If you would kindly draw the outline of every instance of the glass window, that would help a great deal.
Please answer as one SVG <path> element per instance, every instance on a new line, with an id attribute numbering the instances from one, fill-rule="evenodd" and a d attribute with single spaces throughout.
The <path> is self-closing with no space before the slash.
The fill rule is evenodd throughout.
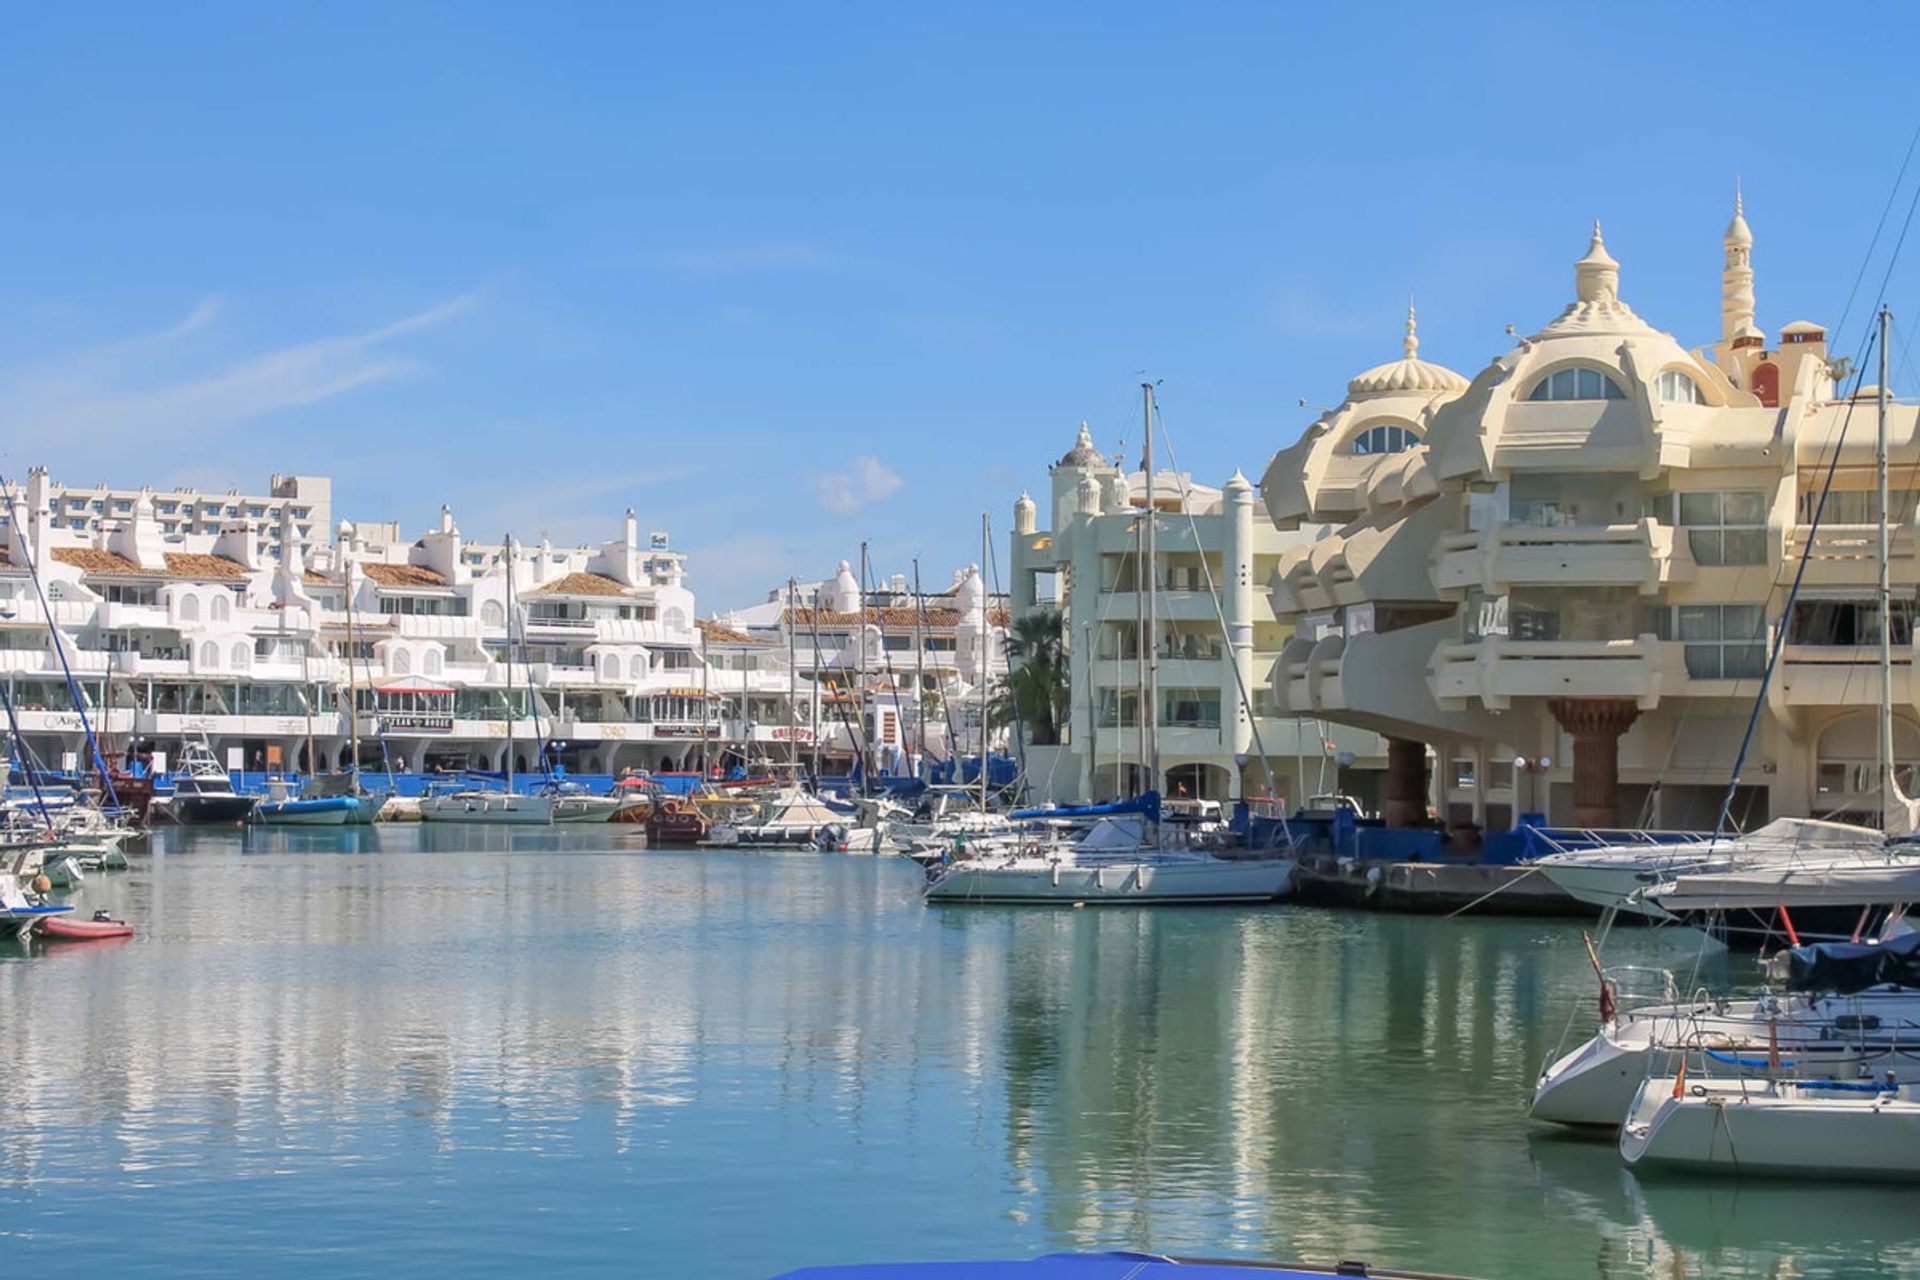
<path id="1" fill-rule="evenodd" d="M 1756 604 L 1678 606 L 1676 610 L 1676 637 L 1685 644 L 1685 661 L 1689 676 L 1696 679 L 1733 679 L 1757 677 L 1764 673 L 1766 658 L 1766 620 L 1763 606 Z"/>
<path id="2" fill-rule="evenodd" d="M 1355 455 L 1366 456 L 1392 454 L 1408 450 L 1419 442 L 1419 437 L 1409 428 L 1394 424 L 1384 424 L 1369 428 L 1354 438 L 1352 451 Z"/>
<path id="3" fill-rule="evenodd" d="M 1667 403 L 1703 404 L 1704 400 L 1698 385 L 1689 375 L 1679 369 L 1671 369 L 1660 373 L 1656 386 L 1660 399 Z"/>
<path id="4" fill-rule="evenodd" d="M 1689 546 L 1696 563 L 1709 566 L 1765 564 L 1767 553 L 1765 531 L 1768 496 L 1764 491 L 1732 491 L 1728 492 L 1684 493 L 1677 495 L 1677 521 L 1688 530 Z"/>
<path id="5" fill-rule="evenodd" d="M 1528 399 L 1534 401 L 1619 400 L 1626 398 L 1624 392 L 1612 378 L 1594 369 L 1575 367 L 1560 369 L 1536 384 Z"/>

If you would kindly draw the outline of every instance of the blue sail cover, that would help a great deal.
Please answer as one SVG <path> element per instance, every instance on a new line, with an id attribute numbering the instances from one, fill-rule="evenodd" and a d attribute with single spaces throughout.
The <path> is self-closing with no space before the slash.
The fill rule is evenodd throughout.
<path id="1" fill-rule="evenodd" d="M 1237 1263 L 1182 1263 L 1150 1255 L 1122 1253 L 1092 1255 L 1052 1255 L 1024 1262 L 958 1262 L 810 1268 L 787 1273 L 775 1280 L 1319 1280 L 1342 1273 L 1326 1269 L 1303 1270 L 1296 1267 Z M 1356 1268 L 1343 1274 L 1366 1275 L 1369 1271 Z M 1371 1273 L 1390 1277 L 1391 1272 Z"/>
<path id="2" fill-rule="evenodd" d="M 1920 989 L 1920 931 L 1878 943 L 1816 943 L 1789 950 L 1787 984 L 1791 990 L 1849 994 L 1883 985 Z"/>
<path id="3" fill-rule="evenodd" d="M 1030 819 L 1093 818 L 1137 814 L 1147 817 L 1149 821 L 1159 822 L 1161 814 L 1161 801 L 1158 791 L 1148 791 L 1127 801 L 1096 805 L 1018 810 L 1009 815 L 1015 820 Z"/>

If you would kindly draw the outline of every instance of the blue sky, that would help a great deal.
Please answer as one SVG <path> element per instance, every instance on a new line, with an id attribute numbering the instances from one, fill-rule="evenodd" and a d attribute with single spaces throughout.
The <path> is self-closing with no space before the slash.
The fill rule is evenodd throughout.
<path id="1" fill-rule="evenodd" d="M 1563 306 L 1591 219 L 1602 218 L 1628 302 L 1691 345 L 1716 337 L 1720 240 L 1737 174 L 1755 231 L 1760 323 L 1837 319 L 1914 127 L 1907 86 L 1914 20 L 1897 8 L 1842 33 L 1822 6 L 841 5 L 722 6 L 46 6 L 14 12 L 1 49 L 0 470 L 46 461 L 65 480 L 259 486 L 271 470 L 331 472 L 342 513 L 423 528 L 446 500 L 471 538 L 605 539 L 628 504 L 690 554 L 703 608 L 750 602 L 790 574 L 822 575 L 866 537 L 883 572 L 920 553 L 929 579 L 977 556 L 978 514 L 991 509 L 999 532 L 1021 487 L 1037 491 L 1084 416 L 1103 445 L 1138 440 L 1137 382 L 1152 372 L 1181 462 L 1207 482 L 1258 469 L 1362 368 L 1396 356 L 1406 297 L 1419 300 L 1424 355 L 1471 373 Z M 1892 304 L 1920 313 L 1912 272 L 1901 272 Z"/>

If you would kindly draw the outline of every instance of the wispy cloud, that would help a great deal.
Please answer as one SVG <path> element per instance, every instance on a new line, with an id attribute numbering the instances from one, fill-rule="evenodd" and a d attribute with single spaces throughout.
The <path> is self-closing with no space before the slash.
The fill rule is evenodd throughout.
<path id="1" fill-rule="evenodd" d="M 405 340 L 447 325 L 477 305 L 477 296 L 468 293 L 362 332 L 325 337 L 228 360 L 219 368 L 179 380 L 154 379 L 146 368 L 153 346 L 175 344 L 214 325 L 223 310 L 218 298 L 201 299 L 183 319 L 158 331 L 76 354 L 55 373 L 0 378 L 0 433 L 23 450 L 81 443 L 96 451 L 123 441 L 164 440 L 171 447 L 212 436 L 279 411 L 317 404 L 361 388 L 416 374 L 424 365 L 400 348 Z"/>
<path id="2" fill-rule="evenodd" d="M 901 488 L 905 482 L 897 472 L 873 455 L 858 455 L 846 470 L 820 475 L 815 478 L 816 492 L 822 507 L 841 515 L 851 515 L 874 503 L 885 500 Z"/>

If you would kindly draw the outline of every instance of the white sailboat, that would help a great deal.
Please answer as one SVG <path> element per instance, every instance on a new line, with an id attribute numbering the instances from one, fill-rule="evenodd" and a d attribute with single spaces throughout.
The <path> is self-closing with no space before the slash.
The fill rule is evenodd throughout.
<path id="1" fill-rule="evenodd" d="M 1869 1081 L 1741 1080 L 1676 1078 L 1651 1077 L 1642 1085 L 1620 1133 L 1620 1153 L 1629 1167 L 1658 1166 L 1726 1173 L 1874 1179 L 1920 1179 L 1920 1085 Z"/>
<path id="2" fill-rule="evenodd" d="M 1094 828 L 1076 841 L 1004 845 L 981 856 L 958 857 L 932 867 L 923 894 L 928 903 L 1084 903 L 1088 904 L 1227 903 L 1273 900 L 1291 889 L 1296 860 L 1270 852 L 1194 846 L 1185 834 L 1162 824 L 1158 791 L 1151 788 L 1130 805 L 1136 812 L 1097 814 Z M 1149 779 L 1159 782 L 1156 511 L 1154 481 L 1154 397 L 1151 383 L 1143 383 L 1145 511 L 1143 515 L 1143 559 L 1146 567 L 1143 759 Z M 982 804 L 986 794 L 986 737 L 983 699 Z"/>
<path id="3" fill-rule="evenodd" d="M 504 766 L 505 790 L 472 788 L 424 796 L 420 802 L 420 816 L 423 821 L 497 825 L 550 825 L 554 820 L 554 797 L 549 794 L 518 794 L 514 793 L 513 678 L 513 659 L 518 618 L 515 596 L 515 546 L 509 537 L 504 547 L 507 599 L 507 633 L 504 655 L 507 698 Z"/>

